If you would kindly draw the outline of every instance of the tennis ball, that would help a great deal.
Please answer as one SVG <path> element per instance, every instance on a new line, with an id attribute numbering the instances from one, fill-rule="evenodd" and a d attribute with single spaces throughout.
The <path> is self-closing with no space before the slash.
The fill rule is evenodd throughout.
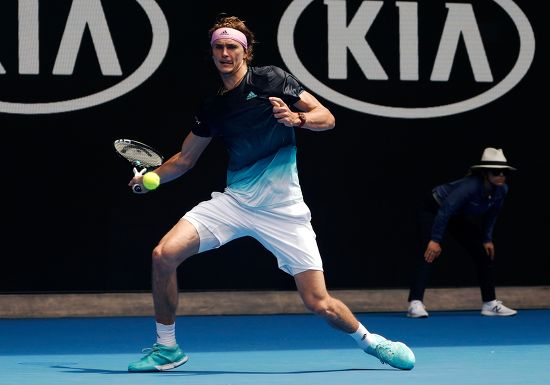
<path id="1" fill-rule="evenodd" d="M 153 190 L 157 188 L 160 184 L 160 179 L 159 175 L 154 172 L 148 172 L 143 175 L 143 177 L 142 182 L 144 187 L 148 190 Z"/>

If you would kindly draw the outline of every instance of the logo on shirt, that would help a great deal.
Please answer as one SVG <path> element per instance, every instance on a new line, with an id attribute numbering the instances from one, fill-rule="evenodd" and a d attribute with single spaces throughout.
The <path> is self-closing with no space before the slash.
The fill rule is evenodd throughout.
<path id="1" fill-rule="evenodd" d="M 247 95 L 246 100 L 250 100 L 257 97 L 257 96 L 254 92 L 250 91 L 251 92 Z"/>

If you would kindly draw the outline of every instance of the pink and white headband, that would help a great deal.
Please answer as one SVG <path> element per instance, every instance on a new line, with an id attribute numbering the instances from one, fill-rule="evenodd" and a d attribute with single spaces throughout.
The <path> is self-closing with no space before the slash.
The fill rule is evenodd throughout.
<path id="1" fill-rule="evenodd" d="M 238 42 L 243 46 L 246 51 L 247 47 L 247 39 L 245 35 L 240 31 L 232 28 L 224 27 L 218 29 L 213 32 L 211 39 L 211 45 L 213 45 L 216 40 L 223 39 L 230 39 L 234 40 Z"/>

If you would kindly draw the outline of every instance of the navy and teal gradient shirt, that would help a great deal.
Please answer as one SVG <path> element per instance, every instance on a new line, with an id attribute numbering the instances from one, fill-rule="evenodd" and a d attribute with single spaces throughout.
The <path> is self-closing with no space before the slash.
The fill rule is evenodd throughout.
<path id="1" fill-rule="evenodd" d="M 273 65 L 265 67 L 249 67 L 243 81 L 235 88 L 223 94 L 218 94 L 204 100 L 199 109 L 192 131 L 195 135 L 203 137 L 219 137 L 223 140 L 229 156 L 226 192 L 245 205 L 256 207 L 267 207 L 293 203 L 303 199 L 298 177 L 296 161 L 296 143 L 294 129 L 278 122 L 272 111 L 273 107 L 268 98 L 272 96 L 281 98 L 289 107 L 300 100 L 299 95 L 304 89 L 294 76 Z"/>
<path id="2" fill-rule="evenodd" d="M 482 176 L 478 175 L 470 175 L 461 179 L 435 187 L 433 191 L 435 198 L 440 203 L 440 207 L 434 221 L 432 229 L 432 240 L 439 242 L 443 239 L 446 227 L 450 218 L 456 215 L 466 215 L 481 216 L 483 220 L 483 242 L 488 242 L 492 241 L 492 236 L 495 223 L 498 215 L 508 191 L 508 185 L 497 186 L 491 185 L 488 190 L 484 185 L 484 180 Z"/>

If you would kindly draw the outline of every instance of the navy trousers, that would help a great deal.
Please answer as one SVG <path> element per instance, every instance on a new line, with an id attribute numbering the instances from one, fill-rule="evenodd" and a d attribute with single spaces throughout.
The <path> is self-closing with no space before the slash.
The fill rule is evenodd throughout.
<path id="1" fill-rule="evenodd" d="M 495 290 L 495 272 L 494 263 L 486 253 L 482 245 L 483 239 L 483 235 L 479 223 L 473 218 L 461 215 L 458 215 L 451 218 L 448 223 L 446 230 L 445 237 L 451 236 L 456 240 L 473 259 L 476 269 L 478 282 L 480 287 L 482 300 L 484 302 L 490 301 L 496 299 Z M 424 200 L 417 215 L 420 244 L 418 246 L 416 265 L 413 274 L 408 300 L 423 300 L 425 290 L 428 284 L 433 265 L 438 261 L 441 256 L 436 259 L 431 263 L 426 262 L 424 258 L 424 252 L 431 238 L 431 232 L 435 217 L 439 208 L 439 205 L 431 194 Z"/>

